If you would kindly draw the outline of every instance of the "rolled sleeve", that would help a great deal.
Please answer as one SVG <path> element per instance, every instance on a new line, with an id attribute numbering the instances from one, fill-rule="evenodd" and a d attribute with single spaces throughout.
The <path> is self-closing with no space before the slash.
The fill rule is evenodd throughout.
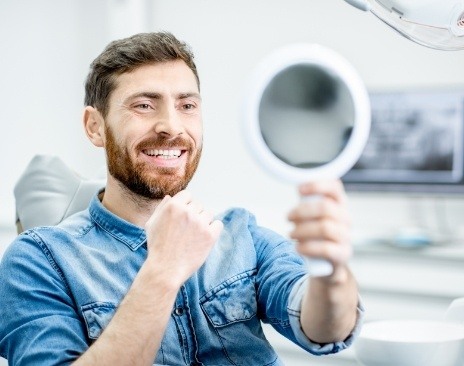
<path id="1" fill-rule="evenodd" d="M 333 343 L 321 344 L 313 342 L 306 336 L 302 329 L 300 320 L 301 316 L 301 312 L 302 300 L 308 286 L 309 276 L 307 275 L 298 280 L 293 287 L 289 297 L 288 306 L 289 319 L 291 328 L 299 345 L 314 355 L 323 355 L 336 353 L 349 347 L 353 342 L 361 330 L 364 316 L 364 307 L 359 297 L 358 296 L 357 317 L 355 326 L 349 336 L 345 340 Z"/>

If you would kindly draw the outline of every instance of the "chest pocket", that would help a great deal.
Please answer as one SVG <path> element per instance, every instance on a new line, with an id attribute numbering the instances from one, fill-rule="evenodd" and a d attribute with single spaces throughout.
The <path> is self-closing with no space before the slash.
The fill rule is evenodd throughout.
<path id="1" fill-rule="evenodd" d="M 277 356 L 266 339 L 262 330 L 260 321 L 257 315 L 257 299 L 255 285 L 255 271 L 248 271 L 233 277 L 208 292 L 200 298 L 200 305 L 206 317 L 214 329 L 227 359 L 234 365 L 248 365 L 252 364 L 271 365 L 275 363 Z"/>
<path id="2" fill-rule="evenodd" d="M 214 326 L 219 327 L 225 326 L 231 323 L 243 321 L 250 319 L 255 316 L 257 312 L 256 295 L 253 277 L 245 273 L 230 279 L 206 294 L 200 300 L 202 308 L 209 320 Z"/>
<path id="3" fill-rule="evenodd" d="M 116 304 L 108 302 L 96 302 L 91 304 L 83 305 L 81 308 L 85 321 L 89 338 L 95 340 L 98 338 L 109 323 L 113 317 L 115 313 L 117 308 Z"/>

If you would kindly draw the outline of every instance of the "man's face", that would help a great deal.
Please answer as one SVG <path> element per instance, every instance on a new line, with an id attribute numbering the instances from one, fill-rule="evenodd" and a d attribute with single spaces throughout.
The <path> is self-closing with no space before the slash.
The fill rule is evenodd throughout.
<path id="1" fill-rule="evenodd" d="M 109 172 L 111 176 L 134 193 L 149 199 L 160 199 L 167 195 L 173 195 L 186 187 L 195 172 L 199 162 L 202 148 L 202 125 L 201 100 L 196 79 L 193 73 L 183 61 L 173 61 L 142 66 L 128 73 L 121 74 L 117 79 L 117 85 L 110 98 L 108 115 L 105 120 L 105 145 Z"/>

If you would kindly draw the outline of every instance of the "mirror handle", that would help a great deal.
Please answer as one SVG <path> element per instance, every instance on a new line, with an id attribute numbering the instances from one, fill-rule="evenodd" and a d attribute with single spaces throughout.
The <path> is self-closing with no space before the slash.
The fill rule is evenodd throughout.
<path id="1" fill-rule="evenodd" d="M 333 272 L 333 267 L 331 263 L 327 260 L 318 258 L 315 258 L 303 257 L 306 264 L 311 277 L 323 277 L 330 276 Z"/>
<path id="2" fill-rule="evenodd" d="M 330 276 L 333 272 L 333 265 L 328 260 L 324 259 L 311 257 L 303 256 L 303 258 L 308 268 L 311 277 L 321 277 Z M 307 196 L 301 196 L 301 200 L 305 202 L 314 202 L 322 199 L 322 196 L 318 195 L 311 195 Z"/>

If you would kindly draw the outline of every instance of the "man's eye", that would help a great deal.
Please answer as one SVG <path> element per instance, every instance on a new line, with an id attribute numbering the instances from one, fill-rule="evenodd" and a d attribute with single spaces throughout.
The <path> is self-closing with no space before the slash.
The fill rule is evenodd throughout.
<path id="1" fill-rule="evenodd" d="M 184 104 L 183 107 L 184 110 L 191 110 L 195 109 L 195 105 L 193 104 L 186 103 L 188 104 Z"/>
<path id="2" fill-rule="evenodd" d="M 140 104 L 136 106 L 136 108 L 143 109 L 149 109 L 151 108 L 149 104 L 143 103 L 145 104 Z"/>

